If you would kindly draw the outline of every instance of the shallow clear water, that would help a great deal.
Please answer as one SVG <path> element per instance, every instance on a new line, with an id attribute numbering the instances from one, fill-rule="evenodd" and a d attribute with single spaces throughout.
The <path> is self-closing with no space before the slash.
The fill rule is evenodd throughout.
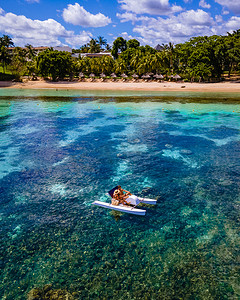
<path id="1" fill-rule="evenodd" d="M 239 254 L 239 218 L 240 196 L 239 190 L 240 164 L 240 114 L 239 99 L 231 97 L 226 105 L 227 98 L 210 95 L 196 95 L 192 98 L 188 95 L 141 95 L 105 97 L 101 94 L 78 95 L 74 92 L 52 92 L 1 90 L 0 95 L 0 254 L 0 299 L 25 299 L 32 287 L 41 287 L 50 283 L 56 288 L 66 289 L 70 292 L 77 292 L 79 299 L 236 299 L 240 296 L 237 258 Z M 135 194 L 158 199 L 157 207 L 146 206 L 147 213 L 145 217 L 114 213 L 90 204 L 95 200 L 108 201 L 107 191 L 118 183 Z"/>

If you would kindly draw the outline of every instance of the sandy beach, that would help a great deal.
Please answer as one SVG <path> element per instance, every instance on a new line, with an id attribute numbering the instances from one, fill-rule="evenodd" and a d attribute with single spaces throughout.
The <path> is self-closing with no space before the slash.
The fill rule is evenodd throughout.
<path id="1" fill-rule="evenodd" d="M 160 91 L 158 92 L 167 91 L 171 92 L 178 91 L 201 92 L 209 92 L 240 93 L 240 81 L 229 81 L 217 83 L 202 83 L 168 82 L 156 82 L 152 81 L 148 82 L 141 81 L 137 82 L 130 81 L 124 82 L 119 80 L 115 82 L 109 81 L 103 82 L 97 79 L 95 81 L 91 82 L 87 80 L 82 82 L 76 81 L 69 82 L 65 81 L 54 82 L 41 80 L 35 81 L 26 81 L 21 83 L 7 82 L 0 82 L 0 88 L 41 89 L 58 89 L 93 90 L 98 90 L 131 91 Z"/>

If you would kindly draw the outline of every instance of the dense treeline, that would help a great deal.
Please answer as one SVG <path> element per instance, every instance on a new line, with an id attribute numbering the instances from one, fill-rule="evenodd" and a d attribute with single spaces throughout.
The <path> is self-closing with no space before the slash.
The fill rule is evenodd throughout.
<path id="1" fill-rule="evenodd" d="M 98 39 L 91 39 L 89 43 L 78 49 L 73 50 L 73 53 L 79 53 L 79 57 L 73 57 L 71 53 L 54 50 L 50 48 L 38 54 L 31 45 L 27 45 L 23 48 L 15 47 L 11 53 L 8 48 L 13 46 L 13 42 L 9 36 L 0 37 L 0 62 L 2 66 L 3 74 L 8 69 L 18 80 L 22 75 L 27 75 L 34 78 L 36 75 L 55 80 L 60 79 L 77 77 L 80 72 L 87 76 L 93 73 L 98 77 L 102 72 L 107 76 L 114 72 L 118 75 L 124 73 L 131 77 L 134 73 L 140 76 L 147 73 L 162 74 L 169 79 L 173 75 L 178 74 L 185 80 L 205 81 L 214 80 L 220 80 L 224 73 L 228 76 L 234 73 L 240 73 L 240 29 L 224 36 L 207 36 L 193 37 L 187 42 L 175 45 L 171 43 L 167 44 L 158 45 L 157 50 L 147 45 L 142 47 L 136 39 L 127 40 L 119 36 L 114 42 L 111 49 L 103 37 L 98 37 Z M 81 57 L 80 53 L 96 53 L 110 51 L 112 56 L 105 55 L 100 57 Z"/>

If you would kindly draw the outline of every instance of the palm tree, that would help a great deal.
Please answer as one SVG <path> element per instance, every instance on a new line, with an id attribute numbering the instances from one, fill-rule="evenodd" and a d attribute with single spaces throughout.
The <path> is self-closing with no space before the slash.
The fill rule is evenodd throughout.
<path id="1" fill-rule="evenodd" d="M 142 51 L 140 50 L 136 50 L 135 54 L 130 61 L 130 66 L 133 70 L 135 73 L 138 69 L 138 67 L 140 62 L 143 57 L 144 56 Z"/>
<path id="2" fill-rule="evenodd" d="M 101 73 L 100 72 L 100 63 L 98 58 L 92 58 L 89 60 L 91 72 L 97 74 Z"/>
<path id="3" fill-rule="evenodd" d="M 108 43 L 106 46 L 106 51 L 110 52 L 112 48 L 111 47 Z"/>
<path id="4" fill-rule="evenodd" d="M 122 73 L 127 72 L 127 67 L 125 59 L 124 61 L 120 56 L 116 61 L 116 72 L 118 73 Z"/>
<path id="5" fill-rule="evenodd" d="M 97 40 L 92 38 L 89 42 L 88 44 L 89 48 L 88 52 L 91 53 L 99 53 L 101 51 L 101 47 L 100 46 L 97 42 Z"/>
<path id="6" fill-rule="evenodd" d="M 26 45 L 25 46 L 27 50 L 27 57 L 29 60 L 33 60 L 33 59 L 36 55 L 36 51 L 33 47 L 32 45 L 28 44 Z"/>
<path id="7" fill-rule="evenodd" d="M 14 43 L 13 43 L 11 38 L 7 35 L 3 35 L 3 37 L 0 37 L 0 62 L 2 63 L 3 69 L 4 74 L 5 72 L 5 70 L 8 64 L 10 64 L 11 60 L 11 57 L 8 51 L 8 47 L 10 46 L 14 46 Z"/>
<path id="8" fill-rule="evenodd" d="M 147 55 L 142 57 L 142 58 L 139 62 L 137 70 L 138 72 L 138 74 L 143 74 L 150 73 L 156 70 L 156 66 L 157 62 L 156 55 L 152 54 L 151 55 Z"/>
<path id="9" fill-rule="evenodd" d="M 175 53 L 174 44 L 170 42 L 167 44 L 162 44 L 162 46 L 160 46 L 161 49 L 159 53 L 166 53 L 169 61 L 168 66 L 171 70 L 172 73 L 173 71 L 173 58 Z"/>
<path id="10" fill-rule="evenodd" d="M 108 76 L 115 68 L 115 62 L 113 58 L 109 56 L 103 56 L 99 59 L 100 67 L 100 71 L 106 73 Z"/>
<path id="11" fill-rule="evenodd" d="M 174 48 L 174 44 L 170 42 L 168 44 L 164 45 L 165 50 L 164 48 L 164 50 L 167 54 L 169 58 L 169 67 L 171 70 L 172 73 L 173 71 L 173 62 Z"/>
<path id="12" fill-rule="evenodd" d="M 99 36 L 98 35 L 97 41 L 101 48 L 103 47 L 101 46 L 106 46 L 107 44 L 107 40 L 105 39 L 103 38 L 105 37 Z"/>
<path id="13" fill-rule="evenodd" d="M 16 47 L 14 50 L 13 55 L 11 66 L 12 71 L 17 79 L 21 79 L 20 78 L 26 71 L 26 55 L 27 51 L 24 49 L 20 47 Z"/>
<path id="14" fill-rule="evenodd" d="M 2 64 L 3 69 L 3 73 L 5 73 L 6 68 L 9 63 L 10 65 L 11 59 L 11 58 L 8 52 L 6 47 L 2 46 L 1 45 L 0 52 L 0 61 Z"/>
<path id="15" fill-rule="evenodd" d="M 3 37 L 0 37 L 0 46 L 8 47 L 13 46 L 14 46 L 14 44 L 11 38 L 7 35 L 3 35 Z"/>

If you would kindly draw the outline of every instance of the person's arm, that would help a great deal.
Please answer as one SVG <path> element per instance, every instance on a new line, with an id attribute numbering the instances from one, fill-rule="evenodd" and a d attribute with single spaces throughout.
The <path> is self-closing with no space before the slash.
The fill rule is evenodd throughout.
<path id="1" fill-rule="evenodd" d="M 131 204 L 124 199 L 123 200 L 124 204 L 130 205 Z"/>
<path id="2" fill-rule="evenodd" d="M 128 191 L 124 190 L 122 191 L 126 192 L 127 195 L 133 195 Z"/>
<path id="3" fill-rule="evenodd" d="M 129 196 L 130 195 L 126 194 L 122 196 L 123 200 L 126 200 Z"/>

